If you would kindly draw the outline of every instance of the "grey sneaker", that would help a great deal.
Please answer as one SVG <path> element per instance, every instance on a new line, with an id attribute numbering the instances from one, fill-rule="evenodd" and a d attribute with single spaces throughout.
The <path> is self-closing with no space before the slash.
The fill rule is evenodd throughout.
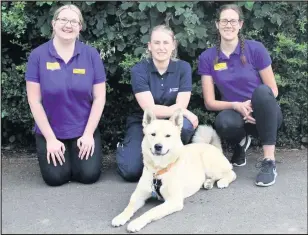
<path id="1" fill-rule="evenodd" d="M 261 167 L 261 169 L 256 178 L 256 185 L 258 186 L 262 186 L 264 187 L 272 185 L 276 182 L 275 181 L 277 174 L 275 161 L 267 159 L 264 159 L 261 163 L 260 169 Z"/>
<path id="2" fill-rule="evenodd" d="M 240 143 L 235 146 L 233 155 L 231 159 L 231 164 L 234 166 L 242 166 L 246 165 L 246 154 L 245 154 L 251 143 L 251 137 L 248 135 L 242 139 Z"/>

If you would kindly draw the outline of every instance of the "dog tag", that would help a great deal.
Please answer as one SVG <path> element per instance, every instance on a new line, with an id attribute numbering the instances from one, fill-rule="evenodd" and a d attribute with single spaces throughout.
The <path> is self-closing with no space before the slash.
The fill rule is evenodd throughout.
<path id="1" fill-rule="evenodd" d="M 158 196 L 156 192 L 154 191 L 152 191 L 152 197 L 154 198 L 158 198 Z"/>

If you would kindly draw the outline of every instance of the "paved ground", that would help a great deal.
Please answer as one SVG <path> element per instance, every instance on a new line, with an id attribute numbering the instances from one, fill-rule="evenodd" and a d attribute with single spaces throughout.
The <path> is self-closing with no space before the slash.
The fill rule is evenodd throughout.
<path id="1" fill-rule="evenodd" d="M 248 157 L 248 164 L 244 167 L 236 168 L 238 178 L 226 189 L 220 190 L 216 187 L 209 191 L 201 190 L 186 200 L 183 210 L 152 223 L 143 229 L 140 233 L 201 233 L 303 233 L 307 233 L 307 150 L 295 151 L 290 150 L 277 153 L 283 163 L 277 163 L 278 177 L 275 185 L 267 188 L 260 188 L 254 185 L 254 180 L 258 170 L 255 165 L 259 153 L 251 152 Z M 111 163 L 103 168 L 107 168 L 98 183 L 91 185 L 84 185 L 73 183 L 54 188 L 46 186 L 41 178 L 36 158 L 7 158 L 2 155 L 2 233 L 121 233 L 126 233 L 126 226 L 114 229 L 111 225 L 111 221 L 127 204 L 128 200 L 136 185 L 135 183 L 125 183 L 115 172 L 115 166 Z M 151 201 L 136 214 L 139 215 L 160 202 Z"/>

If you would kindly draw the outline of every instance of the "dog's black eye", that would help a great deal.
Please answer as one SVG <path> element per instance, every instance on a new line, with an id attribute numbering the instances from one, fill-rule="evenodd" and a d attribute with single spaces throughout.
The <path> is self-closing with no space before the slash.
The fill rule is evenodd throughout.
<path id="1" fill-rule="evenodd" d="M 172 135 L 167 134 L 166 137 L 168 138 Z"/>
<path id="2" fill-rule="evenodd" d="M 153 136 L 156 136 L 156 134 L 154 133 L 150 134 Z"/>

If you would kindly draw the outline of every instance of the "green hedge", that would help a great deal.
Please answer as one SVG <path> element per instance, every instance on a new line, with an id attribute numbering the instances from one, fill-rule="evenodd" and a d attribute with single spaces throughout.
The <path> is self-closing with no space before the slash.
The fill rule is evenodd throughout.
<path id="1" fill-rule="evenodd" d="M 114 151 L 117 142 L 123 138 L 126 117 L 135 103 L 131 92 L 129 72 L 130 67 L 140 59 L 145 50 L 150 28 L 158 24 L 166 23 L 170 25 L 175 32 L 179 45 L 179 57 L 191 63 L 193 70 L 193 93 L 189 108 L 199 116 L 201 123 L 213 123 L 215 113 L 209 112 L 204 108 L 202 94 L 200 77 L 196 73 L 197 58 L 201 52 L 215 44 L 217 34 L 214 22 L 216 11 L 222 2 L 116 2 L 72 2 L 81 8 L 85 21 L 84 30 L 81 34 L 81 40 L 94 46 L 100 51 L 106 67 L 108 79 L 107 86 L 107 103 L 100 124 L 102 135 L 104 151 Z M 278 135 L 278 146 L 298 147 L 301 143 L 301 139 L 307 135 L 307 30 L 307 14 L 306 2 L 238 2 L 242 7 L 245 17 L 243 33 L 247 39 L 253 39 L 262 41 L 269 51 L 273 61 L 273 67 L 279 89 L 278 100 L 282 108 L 284 117 L 284 123 Z M 65 2 L 2 2 L 2 59 L 1 63 L 2 105 L 1 117 L 2 121 L 2 143 L 34 144 L 32 130 L 33 120 L 26 97 L 26 89 L 24 75 L 27 58 L 32 49 L 47 41 L 51 35 L 51 21 L 54 10 Z"/>

